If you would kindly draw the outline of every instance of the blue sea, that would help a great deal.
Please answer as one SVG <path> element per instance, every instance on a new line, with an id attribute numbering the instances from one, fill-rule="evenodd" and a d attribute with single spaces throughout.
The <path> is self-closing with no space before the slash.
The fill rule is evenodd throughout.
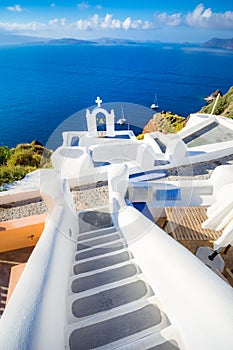
<path id="1" fill-rule="evenodd" d="M 144 126 L 153 114 L 149 107 L 153 101 L 156 92 L 160 110 L 172 111 L 184 116 L 199 110 L 204 103 L 203 98 L 219 88 L 224 94 L 233 84 L 233 51 L 207 49 L 184 45 L 166 44 L 147 44 L 149 45 L 109 46 L 91 46 L 87 45 L 73 46 L 22 46 L 0 47 L 0 120 L 1 126 L 0 143 L 12 147 L 19 143 L 31 141 L 37 139 L 45 145 L 56 128 L 60 125 L 59 131 L 70 129 L 77 130 L 86 129 L 85 114 L 85 109 L 94 105 L 96 96 L 100 96 L 108 109 L 116 107 L 117 118 L 122 116 L 122 110 L 129 123 L 140 127 Z M 53 148 L 62 142 L 59 136 L 56 145 L 49 145 Z M 61 124 L 71 116 L 69 124 Z"/>

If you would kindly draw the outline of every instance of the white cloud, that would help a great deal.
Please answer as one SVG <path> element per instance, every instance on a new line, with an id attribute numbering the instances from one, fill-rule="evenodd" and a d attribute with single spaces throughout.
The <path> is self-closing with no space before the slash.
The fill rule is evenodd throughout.
<path id="1" fill-rule="evenodd" d="M 168 14 L 167 12 L 159 13 L 155 13 L 154 18 L 154 24 L 157 26 L 162 24 L 163 25 L 173 27 L 184 25 L 191 27 L 196 27 L 214 29 L 233 29 L 233 11 L 227 11 L 223 13 L 216 13 L 210 8 L 205 8 L 203 4 L 199 4 L 193 11 L 188 12 L 187 16 L 180 13 Z"/>
<path id="2" fill-rule="evenodd" d="M 22 12 L 22 7 L 18 4 L 17 4 L 13 6 L 8 6 L 7 9 L 8 11 L 15 12 Z"/>
<path id="3" fill-rule="evenodd" d="M 72 26 L 81 31 L 100 29 L 107 29 L 116 30 L 120 29 L 127 30 L 133 29 L 131 30 L 137 30 L 141 29 L 146 30 L 150 29 L 154 26 L 153 25 L 152 23 L 147 21 L 143 22 L 141 19 L 133 20 L 132 21 L 131 17 L 127 17 L 123 20 L 118 19 L 114 18 L 112 14 L 107 14 L 103 17 L 101 17 L 97 14 L 93 15 L 93 16 L 86 19 L 80 19 L 73 23 Z"/>
<path id="4" fill-rule="evenodd" d="M 100 23 L 101 28 L 110 28 L 112 24 L 113 20 L 113 16 L 110 14 L 106 14 L 106 17 L 105 15 L 104 19 L 101 20 L 101 25 Z"/>
<path id="5" fill-rule="evenodd" d="M 78 9 L 82 11 L 83 10 L 85 10 L 89 8 L 90 6 L 88 2 L 84 1 L 82 1 L 82 2 L 77 4 Z"/>
<path id="6" fill-rule="evenodd" d="M 14 23 L 6 22 L 0 22 L 0 29 L 2 29 L 8 32 L 37 32 L 38 30 L 42 30 L 45 26 L 44 24 L 36 22 L 21 23 L 13 22 Z"/>
<path id="7" fill-rule="evenodd" d="M 136 20 L 132 20 L 131 17 L 127 17 L 123 22 L 122 24 L 122 28 L 126 30 L 133 29 L 135 30 L 140 29 L 143 27 L 142 24 L 142 20 L 140 19 Z"/>
<path id="8" fill-rule="evenodd" d="M 131 23 L 132 23 L 131 17 L 127 17 L 122 23 L 122 28 L 126 30 L 127 30 L 131 27 Z"/>
<path id="9" fill-rule="evenodd" d="M 156 28 L 155 27 L 154 23 L 153 23 L 149 21 L 145 21 L 142 25 L 142 29 L 144 30 L 148 30 Z"/>
<path id="10" fill-rule="evenodd" d="M 156 13 L 154 17 L 155 21 L 155 23 L 159 23 L 164 24 L 168 26 L 179 26 L 181 23 L 181 13 L 177 13 L 170 15 L 169 15 L 165 12 L 161 13 Z"/>
<path id="11" fill-rule="evenodd" d="M 147 21 L 143 21 L 139 19 L 134 20 L 129 16 L 122 20 L 114 18 L 112 14 L 107 13 L 104 17 L 101 17 L 97 14 L 87 18 L 81 19 L 76 20 L 78 21 L 72 22 L 68 21 L 65 17 L 63 18 L 54 18 L 50 19 L 47 23 L 34 22 L 22 23 L 0 22 L 0 27 L 6 31 L 14 32 L 25 32 L 29 33 L 38 31 L 39 32 L 43 32 L 47 31 L 57 33 L 69 33 L 73 35 L 77 34 L 77 31 L 89 31 L 98 29 L 103 30 L 146 30 L 154 28 L 154 23 Z"/>
<path id="12" fill-rule="evenodd" d="M 81 31 L 91 30 L 97 28 L 100 22 L 100 19 L 98 15 L 96 14 L 89 19 L 81 19 L 75 22 L 73 25 L 77 29 Z"/>
<path id="13" fill-rule="evenodd" d="M 74 20 L 70 20 L 67 18 L 52 18 L 48 21 L 42 23 L 34 21 L 23 23 L 4 21 L 0 22 L 0 28 L 6 31 L 20 33 L 20 32 L 28 34 L 38 32 L 38 34 L 48 33 L 51 36 L 66 35 L 78 36 L 80 31 L 89 31 L 93 30 L 112 31 L 122 30 L 127 31 L 140 31 L 152 30 L 160 26 L 163 28 L 164 26 L 172 28 L 173 27 L 183 26 L 197 28 L 207 28 L 216 30 L 221 29 L 225 29 L 231 31 L 233 28 L 233 11 L 228 11 L 221 13 L 216 13 L 210 8 L 205 8 L 203 4 L 199 4 L 196 8 L 186 14 L 176 13 L 169 13 L 165 12 L 161 13 L 155 13 L 151 21 L 140 18 L 133 18 L 129 15 L 127 15 L 123 18 L 116 17 L 109 13 L 102 16 L 101 12 L 97 11 L 102 9 L 102 5 L 95 5 L 91 6 L 88 2 L 79 0 L 81 2 L 76 5 L 81 11 L 90 8 L 96 11 L 94 15 L 85 17 L 80 15 Z M 8 10 L 14 12 L 22 12 L 23 10 L 19 4 L 7 7 Z M 49 7 L 56 7 L 55 3 L 51 2 Z"/>
<path id="14" fill-rule="evenodd" d="M 79 19 L 77 21 L 73 22 L 68 21 L 65 17 L 63 18 L 54 18 L 50 19 L 47 23 L 33 22 L 22 23 L 12 22 L 0 22 L 0 28 L 10 32 L 20 32 L 24 33 L 37 32 L 41 34 L 42 32 L 59 33 L 70 33 L 70 35 L 75 35 L 79 31 L 104 30 L 141 30 L 139 29 L 146 30 L 152 28 L 152 23 L 147 21 L 144 22 L 140 19 L 134 20 L 129 16 L 122 20 L 116 18 L 111 14 L 108 13 L 103 17 L 97 14 L 87 18 Z"/>
<path id="15" fill-rule="evenodd" d="M 186 17 L 186 23 L 191 26 L 204 26 L 202 27 L 208 26 L 208 22 L 211 18 L 213 14 L 211 9 L 209 8 L 205 10 L 205 9 L 202 3 L 196 6 L 196 7 L 193 11 L 188 13 Z"/>
<path id="16" fill-rule="evenodd" d="M 188 26 L 195 27 L 209 28 L 216 29 L 233 29 L 233 11 L 227 11 L 223 13 L 214 13 L 211 8 L 207 8 L 206 10 L 203 4 L 199 4 L 193 11 L 188 13 L 185 19 L 185 21 Z"/>
<path id="17" fill-rule="evenodd" d="M 56 18 L 49 20 L 48 24 L 51 26 L 56 26 L 54 25 L 59 26 L 65 27 L 67 23 L 67 21 L 65 17 L 60 19 L 58 18 Z"/>
<path id="18" fill-rule="evenodd" d="M 49 22 L 49 25 L 53 25 L 59 23 L 59 19 L 58 18 L 54 18 L 54 19 L 49 20 L 48 24 Z"/>
<path id="19" fill-rule="evenodd" d="M 66 25 L 66 18 L 65 17 L 60 20 L 61 26 L 65 27 Z"/>

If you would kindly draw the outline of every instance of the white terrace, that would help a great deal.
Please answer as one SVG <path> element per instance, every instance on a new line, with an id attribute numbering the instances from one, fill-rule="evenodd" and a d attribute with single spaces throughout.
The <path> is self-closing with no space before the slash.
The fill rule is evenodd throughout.
<path id="1" fill-rule="evenodd" d="M 87 350 L 91 349 L 158 350 L 207 350 L 232 349 L 232 333 L 233 321 L 232 317 L 233 297 L 232 288 L 187 250 L 131 205 L 125 198 L 127 193 L 129 172 L 125 165 L 112 165 L 108 171 L 109 202 L 107 206 L 79 212 L 75 210 L 68 184 L 56 170 L 46 170 L 42 172 L 41 192 L 49 211 L 49 216 L 43 233 L 29 260 L 0 321 L 0 343 L 2 349 L 13 350 L 47 350 L 56 349 Z"/>
<path id="2" fill-rule="evenodd" d="M 116 131 L 114 128 L 114 110 L 109 113 L 101 107 L 101 100 L 97 98 L 98 105 L 93 111 L 87 110 L 86 115 L 88 131 L 72 132 L 63 132 L 63 145 L 54 152 L 52 159 L 55 168 L 59 170 L 64 178 L 78 178 L 80 184 L 87 184 L 91 182 L 94 176 L 95 181 L 107 180 L 107 169 L 110 164 L 123 163 L 128 166 L 130 174 L 145 175 L 152 178 L 162 177 L 166 169 L 172 168 L 177 166 L 198 163 L 220 158 L 228 155 L 233 154 L 233 122 L 231 119 L 212 115 L 206 115 L 192 114 L 185 128 L 177 134 L 164 134 L 157 132 L 145 134 L 144 140 L 137 140 L 132 130 L 126 130 Z M 102 125 L 102 131 L 98 131 L 98 125 Z"/>
<path id="3" fill-rule="evenodd" d="M 167 169 L 174 168 L 181 165 L 190 165 L 201 162 L 205 162 L 233 154 L 233 120 L 221 116 L 192 114 L 185 128 L 177 134 L 164 134 L 157 132 L 145 134 L 144 140 L 137 140 L 132 130 L 124 130 L 118 131 L 114 129 L 114 111 L 108 112 L 98 105 L 93 112 L 87 111 L 88 131 L 72 131 L 63 133 L 63 144 L 53 153 L 52 160 L 55 169 L 61 172 L 62 178 L 69 179 L 71 185 L 82 185 L 100 181 L 106 181 L 109 164 L 126 164 L 129 169 L 130 177 L 133 181 L 152 180 L 165 176 Z M 28 175 L 9 191 L 0 193 L 0 203 L 3 204 L 10 200 L 10 196 L 15 201 L 39 195 L 40 171 L 38 170 Z M 104 123 L 105 131 L 97 131 L 98 120 Z"/>

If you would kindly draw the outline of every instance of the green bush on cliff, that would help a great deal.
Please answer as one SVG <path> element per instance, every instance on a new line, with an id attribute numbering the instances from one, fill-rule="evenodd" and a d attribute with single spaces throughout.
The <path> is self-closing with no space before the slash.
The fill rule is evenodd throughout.
<path id="1" fill-rule="evenodd" d="M 0 186 L 4 185 L 6 183 L 11 183 L 18 180 L 22 179 L 25 175 L 34 170 L 36 170 L 36 167 L 28 166 L 20 166 L 18 165 L 13 167 L 8 165 L 2 165 L 4 166 L 0 166 Z"/>
<path id="2" fill-rule="evenodd" d="M 137 139 L 140 140 L 144 140 L 144 134 L 139 134 L 138 136 L 137 134 Z"/>
<path id="3" fill-rule="evenodd" d="M 171 112 L 164 112 L 160 113 L 156 113 L 153 117 L 151 121 L 151 130 L 148 130 L 149 132 L 154 131 L 159 131 L 165 133 L 176 133 L 182 129 L 185 126 L 186 122 L 186 118 L 183 117 L 178 115 Z M 147 132 L 146 127 L 145 127 L 143 133 Z"/>
<path id="4" fill-rule="evenodd" d="M 226 94 L 220 97 L 219 98 L 216 106 L 214 110 L 214 114 L 216 115 L 220 115 L 231 118 L 233 119 L 233 87 L 231 87 Z M 215 101 L 215 100 L 210 104 L 208 105 L 203 107 L 200 112 L 202 113 L 206 113 L 210 114 L 212 111 Z"/>
<path id="5" fill-rule="evenodd" d="M 2 165 L 6 164 L 8 159 L 10 158 L 11 154 L 11 150 L 6 146 L 0 146 L 0 165 Z"/>
<path id="6" fill-rule="evenodd" d="M 8 161 L 7 160 L 7 165 L 10 166 L 14 167 L 15 166 L 27 166 L 38 167 L 40 164 L 41 159 L 41 155 L 35 152 L 33 148 L 26 149 L 20 148 L 16 148 L 12 153 L 12 154 Z"/>
<path id="7" fill-rule="evenodd" d="M 32 171 L 42 167 L 47 168 L 52 166 L 50 159 L 52 152 L 41 145 L 34 141 L 30 144 L 21 144 L 14 148 L 10 149 L 6 146 L 0 146 L 0 186 L 2 186 L 6 183 L 11 183 L 17 180 L 21 179 L 28 173 Z"/>

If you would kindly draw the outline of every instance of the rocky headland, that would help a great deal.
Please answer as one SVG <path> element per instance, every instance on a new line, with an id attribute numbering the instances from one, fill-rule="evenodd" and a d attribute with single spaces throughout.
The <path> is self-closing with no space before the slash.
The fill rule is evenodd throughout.
<path id="1" fill-rule="evenodd" d="M 212 48 L 225 49 L 229 50 L 233 50 L 233 38 L 229 39 L 211 38 L 213 39 L 211 39 L 203 44 L 202 46 Z"/>
<path id="2" fill-rule="evenodd" d="M 216 98 L 218 95 L 223 96 L 222 92 L 220 92 L 222 91 L 218 89 L 216 90 L 210 95 L 204 98 L 204 99 L 207 103 L 208 104 L 212 103 Z"/>
<path id="3" fill-rule="evenodd" d="M 226 94 L 222 95 L 220 93 L 220 96 L 217 104 L 215 108 L 214 113 L 216 115 L 221 115 L 233 119 L 233 85 L 227 92 Z M 213 94 L 211 95 L 213 98 L 213 99 L 211 103 L 206 106 L 202 107 L 202 109 L 198 112 L 203 113 L 211 113 L 212 110 L 214 105 L 215 100 L 217 96 Z"/>
<path id="4" fill-rule="evenodd" d="M 181 130 L 185 126 L 188 119 L 178 115 L 171 112 L 167 112 L 163 111 L 155 114 L 149 121 L 143 130 L 143 134 L 151 132 L 159 131 L 163 133 L 175 133 Z M 215 115 L 220 115 L 231 118 L 233 119 L 233 85 L 227 92 L 224 96 L 220 90 L 215 91 L 205 99 L 208 105 L 202 107 L 197 113 L 211 113 L 216 99 L 218 95 L 220 95 L 216 106 L 214 112 Z"/>

